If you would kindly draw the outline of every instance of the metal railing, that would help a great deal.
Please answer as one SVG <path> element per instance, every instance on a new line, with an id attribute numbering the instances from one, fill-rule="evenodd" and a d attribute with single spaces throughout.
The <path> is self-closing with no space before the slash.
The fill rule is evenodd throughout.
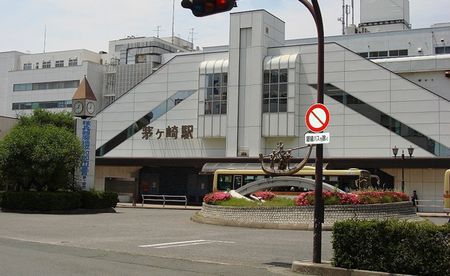
<path id="1" fill-rule="evenodd" d="M 184 202 L 185 206 L 186 209 L 187 207 L 187 196 L 183 195 L 162 195 L 146 194 L 142 194 L 142 206 L 144 206 L 145 201 L 163 202 L 162 203 L 164 208 L 166 204 L 166 202 Z"/>

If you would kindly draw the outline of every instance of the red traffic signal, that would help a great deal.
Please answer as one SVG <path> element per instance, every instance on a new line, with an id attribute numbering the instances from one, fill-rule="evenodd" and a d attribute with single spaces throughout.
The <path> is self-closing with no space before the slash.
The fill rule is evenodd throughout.
<path id="1" fill-rule="evenodd" d="M 191 9 L 194 16 L 200 17 L 218 13 L 225 12 L 230 10 L 234 7 L 237 7 L 236 0 L 182 0 L 181 4 L 183 8 Z"/>

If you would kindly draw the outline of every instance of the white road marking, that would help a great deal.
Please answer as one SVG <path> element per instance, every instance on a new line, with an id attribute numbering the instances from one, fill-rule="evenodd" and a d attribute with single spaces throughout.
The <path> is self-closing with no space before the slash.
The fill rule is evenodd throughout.
<path id="1" fill-rule="evenodd" d="M 164 243 L 145 245 L 141 245 L 138 247 L 143 248 L 154 248 L 161 249 L 175 247 L 180 247 L 184 246 L 197 245 L 215 243 L 219 243 L 234 244 L 235 242 L 224 241 L 210 240 L 194 240 L 190 241 L 184 241 L 176 242 Z"/>

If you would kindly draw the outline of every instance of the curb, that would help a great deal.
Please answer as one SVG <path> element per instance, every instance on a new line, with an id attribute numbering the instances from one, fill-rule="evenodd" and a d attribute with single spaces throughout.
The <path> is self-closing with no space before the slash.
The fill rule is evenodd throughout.
<path id="1" fill-rule="evenodd" d="M 309 224 L 303 223 L 295 224 L 289 223 L 291 224 L 269 223 L 261 223 L 238 221 L 232 221 L 223 219 L 215 218 L 210 218 L 202 216 L 199 211 L 191 217 L 192 221 L 197 223 L 217 225 L 224 226 L 241 227 L 250 228 L 265 229 L 288 230 L 308 230 L 312 231 L 314 228 L 314 224 Z M 322 224 L 322 231 L 332 231 L 332 225 L 328 225 Z"/>
<path id="2" fill-rule="evenodd" d="M 382 272 L 352 269 L 347 269 L 338 267 L 334 267 L 329 263 L 315 263 L 300 261 L 294 261 L 291 269 L 293 272 L 300 273 L 306 275 L 321 275 L 344 276 L 384 276 L 386 275 L 393 276 L 408 275 L 406 274 L 398 274 Z"/>

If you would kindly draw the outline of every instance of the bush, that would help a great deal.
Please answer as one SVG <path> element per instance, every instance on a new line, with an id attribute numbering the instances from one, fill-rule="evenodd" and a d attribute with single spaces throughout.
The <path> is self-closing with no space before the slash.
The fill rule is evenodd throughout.
<path id="1" fill-rule="evenodd" d="M 2 209 L 17 210 L 42 211 L 65 210 L 69 210 L 76 209 L 80 208 L 80 202 L 81 196 L 79 193 L 71 192 L 6 192 L 2 194 L 1 207 Z"/>
<path id="2" fill-rule="evenodd" d="M 101 209 L 112 208 L 116 207 L 118 200 L 118 194 L 113 192 L 95 192 L 81 191 L 80 193 L 79 191 L 81 198 L 81 208 L 84 209 Z"/>
<path id="3" fill-rule="evenodd" d="M 369 191 L 350 193 L 342 193 L 326 191 L 323 194 L 324 205 L 348 205 L 367 204 L 388 203 L 405 201 L 409 201 L 409 198 L 406 194 L 398 192 L 376 191 Z M 296 205 L 299 206 L 303 206 L 314 205 L 314 198 L 315 194 L 313 190 L 313 192 L 300 193 L 295 199 Z"/>
<path id="4" fill-rule="evenodd" d="M 2 209 L 13 210 L 40 211 L 53 211 L 83 209 L 103 209 L 116 207 L 118 201 L 118 197 L 117 193 L 109 192 L 89 192 L 85 191 L 77 192 L 26 192 L 6 192 L 1 194 L 0 205 Z"/>
<path id="5" fill-rule="evenodd" d="M 350 221 L 336 222 L 333 227 L 333 238 L 332 242 L 334 251 L 333 264 L 338 267 L 397 273 L 420 275 L 450 275 L 450 223 L 443 226 L 437 226 L 430 223 L 417 223 L 394 220 L 378 221 Z"/>

